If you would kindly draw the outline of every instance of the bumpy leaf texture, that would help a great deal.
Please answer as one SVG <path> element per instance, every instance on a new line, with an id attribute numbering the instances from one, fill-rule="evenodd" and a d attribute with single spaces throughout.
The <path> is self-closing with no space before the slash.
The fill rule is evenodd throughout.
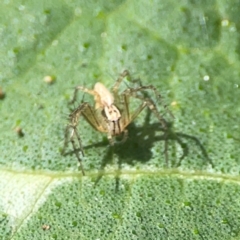
<path id="1" fill-rule="evenodd" d="M 240 189 L 239 184 L 240 156 L 239 116 L 240 70 L 240 28 L 239 1 L 216 0 L 144 1 L 88 1 L 47 0 L 41 1 L 3 0 L 0 4 L 0 148 L 0 238 L 5 240 L 12 239 L 122 239 L 240 239 Z M 124 69 L 128 69 L 132 75 L 131 79 L 126 79 L 123 88 L 133 85 L 132 79 L 141 79 L 142 85 L 155 85 L 164 100 L 157 105 L 169 123 L 168 133 L 164 138 L 161 126 L 150 111 L 143 111 L 129 127 L 129 136 L 125 144 L 110 148 L 105 134 L 97 132 L 81 118 L 79 125 L 79 131 L 85 150 L 84 165 L 86 176 L 82 176 L 78 169 L 77 161 L 69 144 L 66 156 L 60 156 L 69 109 L 67 103 L 71 99 L 74 87 L 80 84 L 90 88 L 98 81 L 110 88 Z M 167 138 L 169 163 L 166 167 L 164 149 Z M 174 115 L 174 119 L 162 110 L 165 103 Z M 84 100 L 93 104 L 93 98 L 85 93 Z M 136 107 L 141 103 L 132 101 L 129 109 Z M 77 106 L 84 97 L 80 95 Z"/>

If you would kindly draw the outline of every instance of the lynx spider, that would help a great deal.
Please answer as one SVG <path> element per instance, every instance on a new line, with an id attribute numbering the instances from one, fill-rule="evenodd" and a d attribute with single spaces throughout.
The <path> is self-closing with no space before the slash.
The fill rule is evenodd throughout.
<path id="1" fill-rule="evenodd" d="M 159 121 L 164 129 L 166 130 L 167 126 L 166 122 L 163 117 L 159 113 L 153 100 L 142 95 L 139 94 L 146 90 L 152 90 L 158 100 L 161 98 L 155 87 L 151 85 L 145 86 L 140 85 L 139 87 L 133 88 L 128 88 L 119 94 L 119 88 L 124 78 L 130 75 L 126 69 L 119 77 L 113 86 L 110 92 L 102 83 L 98 82 L 95 84 L 93 89 L 88 89 L 82 86 L 76 86 L 74 93 L 73 98 L 69 104 L 73 104 L 76 100 L 78 92 L 81 91 L 94 96 L 95 107 L 91 106 L 88 102 L 83 102 L 69 114 L 69 122 L 65 130 L 65 136 L 64 145 L 62 153 L 63 155 L 70 139 L 75 154 L 79 163 L 83 176 L 85 174 L 81 159 L 79 152 L 84 156 L 84 153 L 81 139 L 77 129 L 81 114 L 89 124 L 96 130 L 103 133 L 107 133 L 107 135 L 110 145 L 114 145 L 114 137 L 121 134 L 123 135 L 122 139 L 119 143 L 126 141 L 128 133 L 127 126 L 136 119 L 145 107 L 147 107 L 152 111 Z M 139 99 L 143 103 L 130 115 L 129 102 L 131 98 Z M 166 140 L 165 142 L 165 155 L 167 149 Z M 166 157 L 166 162 L 168 161 L 167 154 Z"/>

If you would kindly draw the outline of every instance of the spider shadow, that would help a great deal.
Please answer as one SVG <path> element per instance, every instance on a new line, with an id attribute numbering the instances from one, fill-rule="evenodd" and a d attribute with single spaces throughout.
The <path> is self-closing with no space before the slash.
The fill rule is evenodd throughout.
<path id="1" fill-rule="evenodd" d="M 88 149 L 102 147 L 107 147 L 107 150 L 101 162 L 101 165 L 99 170 L 99 174 L 95 182 L 96 186 L 104 174 L 104 170 L 107 164 L 109 164 L 114 161 L 114 158 L 117 157 L 118 169 L 116 175 L 116 189 L 118 189 L 119 181 L 119 177 L 121 173 L 122 164 L 134 165 L 138 162 L 144 163 L 148 161 L 152 158 L 152 152 L 151 150 L 156 142 L 160 141 L 164 141 L 164 146 L 162 151 L 165 155 L 166 167 L 168 167 L 168 144 L 170 140 L 179 144 L 182 150 L 182 154 L 179 160 L 175 160 L 171 159 L 171 167 L 179 167 L 185 157 L 189 155 L 189 151 L 190 147 L 183 139 L 189 140 L 195 143 L 198 147 L 205 162 L 209 163 L 213 166 L 211 159 L 210 159 L 206 150 L 201 142 L 197 137 L 187 134 L 180 132 L 175 132 L 173 128 L 173 122 L 166 122 L 167 126 L 167 129 L 163 129 L 163 127 L 158 123 L 150 123 L 151 116 L 152 112 L 148 109 L 145 117 L 144 124 L 139 127 L 135 123 L 131 123 L 128 128 L 129 136 L 125 143 L 118 144 L 118 143 L 113 146 L 109 146 L 109 142 L 107 140 L 94 144 L 89 145 L 84 147 L 84 149 Z"/>

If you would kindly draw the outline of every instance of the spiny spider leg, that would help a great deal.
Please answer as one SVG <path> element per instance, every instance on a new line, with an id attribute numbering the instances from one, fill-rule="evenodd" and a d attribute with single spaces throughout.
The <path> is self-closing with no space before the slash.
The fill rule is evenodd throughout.
<path id="1" fill-rule="evenodd" d="M 130 75 L 128 70 L 124 70 L 122 74 L 121 73 L 119 77 L 113 86 L 112 89 L 113 94 L 116 94 L 118 91 L 119 87 L 121 83 L 125 77 Z"/>
<path id="2" fill-rule="evenodd" d="M 129 86 L 129 89 L 136 91 L 148 90 L 149 89 L 153 91 L 158 101 L 159 100 L 162 98 L 155 87 L 151 85 L 145 86 L 143 86 L 141 80 L 139 79 L 135 79 L 130 81 L 133 83 L 138 83 L 139 87 L 135 88 L 130 88 Z M 119 77 L 112 88 L 112 91 L 115 95 L 118 91 L 119 87 L 123 80 L 126 76 L 130 76 L 130 74 L 128 70 L 124 70 L 122 74 L 121 73 Z"/>
<path id="3" fill-rule="evenodd" d="M 124 91 L 123 94 L 129 95 L 129 96 L 140 100 L 144 102 L 142 103 L 149 107 L 149 108 L 155 115 L 161 123 L 164 129 L 168 128 L 165 120 L 159 113 L 153 101 L 149 98 L 145 98 L 141 96 L 137 95 L 137 92 L 141 92 L 143 88 L 138 88 L 134 89 L 130 88 Z M 144 89 L 146 89 L 145 86 Z"/>
<path id="4" fill-rule="evenodd" d="M 152 85 L 144 86 L 143 87 L 141 82 L 138 78 L 137 80 L 133 80 L 133 82 L 137 81 L 139 83 L 140 87 L 134 88 L 129 88 L 131 92 L 140 92 L 144 90 L 152 90 L 154 93 L 156 97 L 157 102 L 163 103 L 162 98 L 162 96 L 158 93 L 157 89 Z M 171 112 L 167 107 L 167 105 L 162 104 L 165 110 L 170 114 L 172 118 L 174 118 L 173 114 Z M 144 96 L 144 97 L 148 98 L 145 96 Z"/>
<path id="5" fill-rule="evenodd" d="M 72 99 L 69 103 L 69 104 L 73 104 L 77 99 L 77 97 L 79 90 L 83 92 L 85 92 L 95 96 L 96 95 L 98 94 L 93 90 L 90 90 L 86 88 L 81 86 L 77 86 L 76 88 L 75 86 L 74 94 Z"/>
<path id="6" fill-rule="evenodd" d="M 128 130 L 126 128 L 128 124 L 132 121 L 130 117 L 129 104 L 129 96 L 125 94 L 120 96 L 123 98 L 121 100 L 119 95 L 118 97 L 116 92 L 115 91 L 114 98 L 116 98 L 119 102 L 120 100 L 119 104 L 121 104 L 123 108 L 122 113 L 121 119 L 123 123 L 123 136 L 121 141 L 116 142 L 117 144 L 121 144 L 125 142 L 127 140 L 128 134 Z M 123 78 L 122 76 L 121 81 Z M 128 73 L 127 70 L 126 73 Z"/>
<path id="7" fill-rule="evenodd" d="M 78 137 L 77 138 L 80 149 L 81 152 L 84 157 L 84 153 L 80 137 L 78 134 L 76 127 L 69 125 L 68 125 L 65 130 L 65 135 L 64 146 L 61 154 L 63 155 L 65 154 L 65 150 L 68 144 L 69 140 L 69 131 L 71 128 L 70 141 L 72 144 L 74 152 L 80 165 L 81 170 L 83 175 L 85 175 L 84 169 L 83 168 L 81 159 L 79 155 L 79 148 L 76 147 L 76 142 L 75 144 L 74 136 Z"/>
<path id="8" fill-rule="evenodd" d="M 157 90 L 153 85 L 143 86 L 141 81 L 140 79 L 136 79 L 131 81 L 133 83 L 138 83 L 139 85 L 139 87 L 135 88 L 128 88 L 131 89 L 131 92 L 141 92 L 143 90 L 152 90 L 154 93 L 156 97 L 157 101 L 160 101 L 158 102 L 162 103 L 162 97 L 158 92 Z M 116 82 L 112 88 L 112 91 L 114 95 L 117 95 L 118 89 L 123 80 L 126 76 L 130 76 L 130 74 L 128 70 L 124 70 L 122 74 L 120 74 L 120 75 Z M 168 110 L 167 105 L 163 105 L 164 107 L 171 116 L 173 118 L 174 118 L 173 114 Z M 126 91 L 129 89 L 125 90 Z"/>
<path id="9" fill-rule="evenodd" d="M 97 111 L 96 111 L 87 103 L 83 103 L 86 104 L 87 104 L 87 106 L 82 113 L 83 115 L 90 125 L 98 131 L 101 132 L 106 133 L 108 134 L 108 138 L 110 145 L 114 145 L 114 141 L 112 135 L 111 129 L 109 127 L 106 123 L 107 122 L 100 122 L 99 119 L 99 115 L 97 115 Z M 125 129 L 123 134 L 124 134 L 125 141 L 127 137 L 127 129 Z M 120 122 L 115 122 L 112 124 L 118 125 L 119 123 Z M 120 128 L 119 125 L 118 128 Z M 101 114 L 100 112 L 99 114 Z"/>
<path id="10" fill-rule="evenodd" d="M 128 135 L 128 131 L 126 128 L 128 124 L 132 121 L 130 117 L 129 104 L 129 96 L 128 96 L 125 94 L 119 96 L 117 93 L 116 91 L 114 94 L 115 101 L 116 99 L 116 104 L 120 104 L 123 108 L 122 113 L 121 120 L 123 123 L 123 136 L 121 141 L 115 143 L 120 144 L 121 144 L 125 142 L 127 139 Z M 121 73 L 121 76 L 117 81 L 121 82 L 125 76 L 129 74 L 127 70 L 126 69 L 122 75 Z"/>
<path id="11" fill-rule="evenodd" d="M 84 153 L 82 144 L 81 139 L 78 133 L 77 128 L 77 127 L 79 120 L 81 114 L 88 105 L 89 104 L 81 104 L 78 108 L 73 111 L 69 116 L 69 123 L 67 126 L 65 130 L 65 135 L 64 146 L 62 151 L 62 155 L 64 155 L 66 147 L 67 147 L 69 141 L 68 140 L 70 137 L 70 142 L 72 143 L 73 149 L 78 161 L 79 161 L 80 167 L 83 175 L 85 175 L 81 159 L 79 155 L 79 149 L 84 157 Z M 77 148 L 75 141 L 75 137 L 76 137 L 78 142 L 79 148 Z M 69 132 L 71 129 L 71 133 L 69 137 Z"/>
<path id="12" fill-rule="evenodd" d="M 70 137 L 70 140 L 72 144 L 74 151 L 75 154 L 79 162 L 81 170 L 83 175 L 85 175 L 84 169 L 83 168 L 82 161 L 79 155 L 79 152 L 75 143 L 74 136 L 75 134 L 76 136 L 81 150 L 83 157 L 84 155 L 83 148 L 81 142 L 81 140 L 76 128 L 72 128 L 72 133 Z"/>
<path id="13" fill-rule="evenodd" d="M 130 88 L 125 90 L 123 93 L 123 94 L 129 96 L 127 97 L 132 97 L 138 99 L 140 99 L 142 102 L 141 106 L 137 109 L 135 111 L 131 117 L 129 123 L 133 121 L 141 112 L 146 106 L 152 111 L 159 121 L 163 127 L 165 140 L 164 148 L 164 152 L 165 156 L 166 164 L 168 167 L 168 154 L 167 149 L 168 151 L 168 145 L 167 136 L 168 132 L 167 127 L 167 123 L 164 118 L 160 115 L 154 103 L 151 99 L 142 97 L 137 94 L 137 92 L 141 92 L 143 89 L 147 89 L 151 88 L 152 90 L 152 86 L 147 86 L 145 87 L 141 87 L 134 89 Z"/>
<path id="14" fill-rule="evenodd" d="M 82 103 L 86 105 L 85 109 L 82 112 L 82 113 L 84 117 L 91 126 L 97 130 L 101 132 L 106 132 L 102 127 L 95 113 L 96 113 L 95 109 L 86 102 L 84 103 Z"/>
<path id="15" fill-rule="evenodd" d="M 149 107 L 149 108 L 155 115 L 163 126 L 165 138 L 166 139 L 164 145 L 164 153 L 166 161 L 166 165 L 168 166 L 168 153 L 167 128 L 167 124 L 163 117 L 160 115 L 153 101 L 145 96 L 146 95 L 142 96 L 137 95 L 138 92 L 142 92 L 142 94 L 144 90 L 152 90 L 154 93 L 156 97 L 157 101 L 162 102 L 162 96 L 160 95 L 155 87 L 151 85 L 146 86 L 142 86 L 141 80 L 137 79 L 132 81 L 133 83 L 136 82 L 141 86 L 139 87 L 126 89 L 123 93 L 123 99 L 125 110 L 126 111 L 122 111 L 126 114 L 122 117 L 124 118 L 126 123 L 128 123 L 123 127 L 125 128 L 130 123 L 136 119 L 143 109 L 147 106 Z M 130 118 L 129 107 L 129 97 L 132 97 L 137 98 L 143 101 L 143 102 L 139 108 L 135 110 L 132 116 Z M 115 84 L 112 89 L 114 95 L 117 95 L 117 91 L 121 83 L 126 76 L 130 75 L 130 74 L 126 69 L 120 76 L 117 80 Z M 173 118 L 174 118 L 173 114 L 167 109 L 167 105 L 164 105 L 164 107 L 168 112 L 171 116 Z"/>
<path id="16" fill-rule="evenodd" d="M 83 115 L 88 122 L 97 130 L 102 132 L 106 132 L 104 130 L 99 123 L 99 122 L 95 116 L 94 111 L 94 110 L 87 102 L 83 103 L 77 108 L 69 115 L 69 120 L 70 122 L 68 126 L 66 127 L 65 132 L 65 138 L 64 145 L 62 153 L 62 155 L 64 155 L 66 147 L 67 147 L 69 140 L 68 142 L 69 137 L 73 147 L 73 149 L 78 161 L 79 161 L 81 170 L 83 174 L 84 175 L 85 175 L 84 170 L 82 165 L 82 161 L 79 155 L 79 149 L 82 154 L 84 157 L 84 153 L 82 144 L 81 139 L 78 133 L 77 126 L 81 115 Z M 75 142 L 75 136 L 77 139 L 79 147 L 78 148 Z M 70 138 L 69 136 L 69 130 L 71 130 Z"/>

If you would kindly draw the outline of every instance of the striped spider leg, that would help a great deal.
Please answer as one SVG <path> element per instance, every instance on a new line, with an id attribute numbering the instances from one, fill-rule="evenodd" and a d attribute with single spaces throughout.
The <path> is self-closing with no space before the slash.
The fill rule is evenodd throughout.
<path id="1" fill-rule="evenodd" d="M 129 73 L 126 69 L 119 77 L 110 91 L 101 83 L 97 82 L 92 90 L 78 85 L 75 89 L 73 98 L 70 103 L 74 103 L 76 100 L 78 92 L 81 91 L 94 96 L 95 106 L 91 106 L 88 102 L 83 102 L 69 114 L 69 122 L 65 131 L 65 138 L 63 150 L 63 155 L 68 143 L 69 138 L 75 154 L 80 164 L 80 167 L 83 175 L 85 175 L 79 152 L 84 156 L 83 148 L 80 136 L 77 129 L 78 124 L 81 116 L 97 131 L 107 134 L 110 145 L 114 145 L 115 143 L 114 138 L 119 135 L 123 135 L 122 139 L 119 143 L 126 141 L 128 132 L 126 128 L 131 122 L 135 120 L 145 107 L 148 107 L 155 115 L 165 130 L 166 126 L 166 122 L 157 109 L 153 101 L 149 98 L 144 97 L 141 93 L 145 90 L 151 90 L 155 93 L 156 97 L 159 97 L 156 90 L 152 85 L 146 86 L 142 86 L 135 88 L 128 88 L 119 94 L 119 89 L 120 85 L 125 77 L 129 75 Z M 140 106 L 131 113 L 129 107 L 129 102 L 132 97 L 141 101 Z"/>
<path id="2" fill-rule="evenodd" d="M 122 96 L 124 104 L 125 104 L 125 112 L 123 111 L 122 115 L 123 114 L 125 113 L 126 117 L 126 123 L 125 127 L 135 120 L 142 111 L 147 107 L 148 107 L 150 111 L 154 114 L 159 121 L 161 125 L 164 132 L 164 136 L 165 142 L 164 151 L 166 163 L 167 167 L 168 165 L 168 143 L 167 139 L 168 131 L 168 126 L 167 122 L 159 112 L 154 102 L 151 98 L 147 96 L 145 90 L 151 90 L 154 94 L 156 98 L 157 102 L 161 102 L 161 96 L 158 92 L 156 88 L 152 85 L 143 86 L 140 80 L 138 79 L 132 81 L 138 83 L 139 86 L 134 88 L 128 88 L 119 95 L 118 94 L 118 89 L 124 77 L 130 75 L 128 71 L 126 70 L 125 70 L 118 79 L 112 89 L 113 94 L 118 96 Z M 133 98 L 138 99 L 142 102 L 140 106 L 131 114 L 129 114 L 129 104 L 130 98 Z M 171 112 L 167 107 L 167 105 L 163 105 L 163 107 L 172 118 L 174 118 L 173 114 Z"/>

